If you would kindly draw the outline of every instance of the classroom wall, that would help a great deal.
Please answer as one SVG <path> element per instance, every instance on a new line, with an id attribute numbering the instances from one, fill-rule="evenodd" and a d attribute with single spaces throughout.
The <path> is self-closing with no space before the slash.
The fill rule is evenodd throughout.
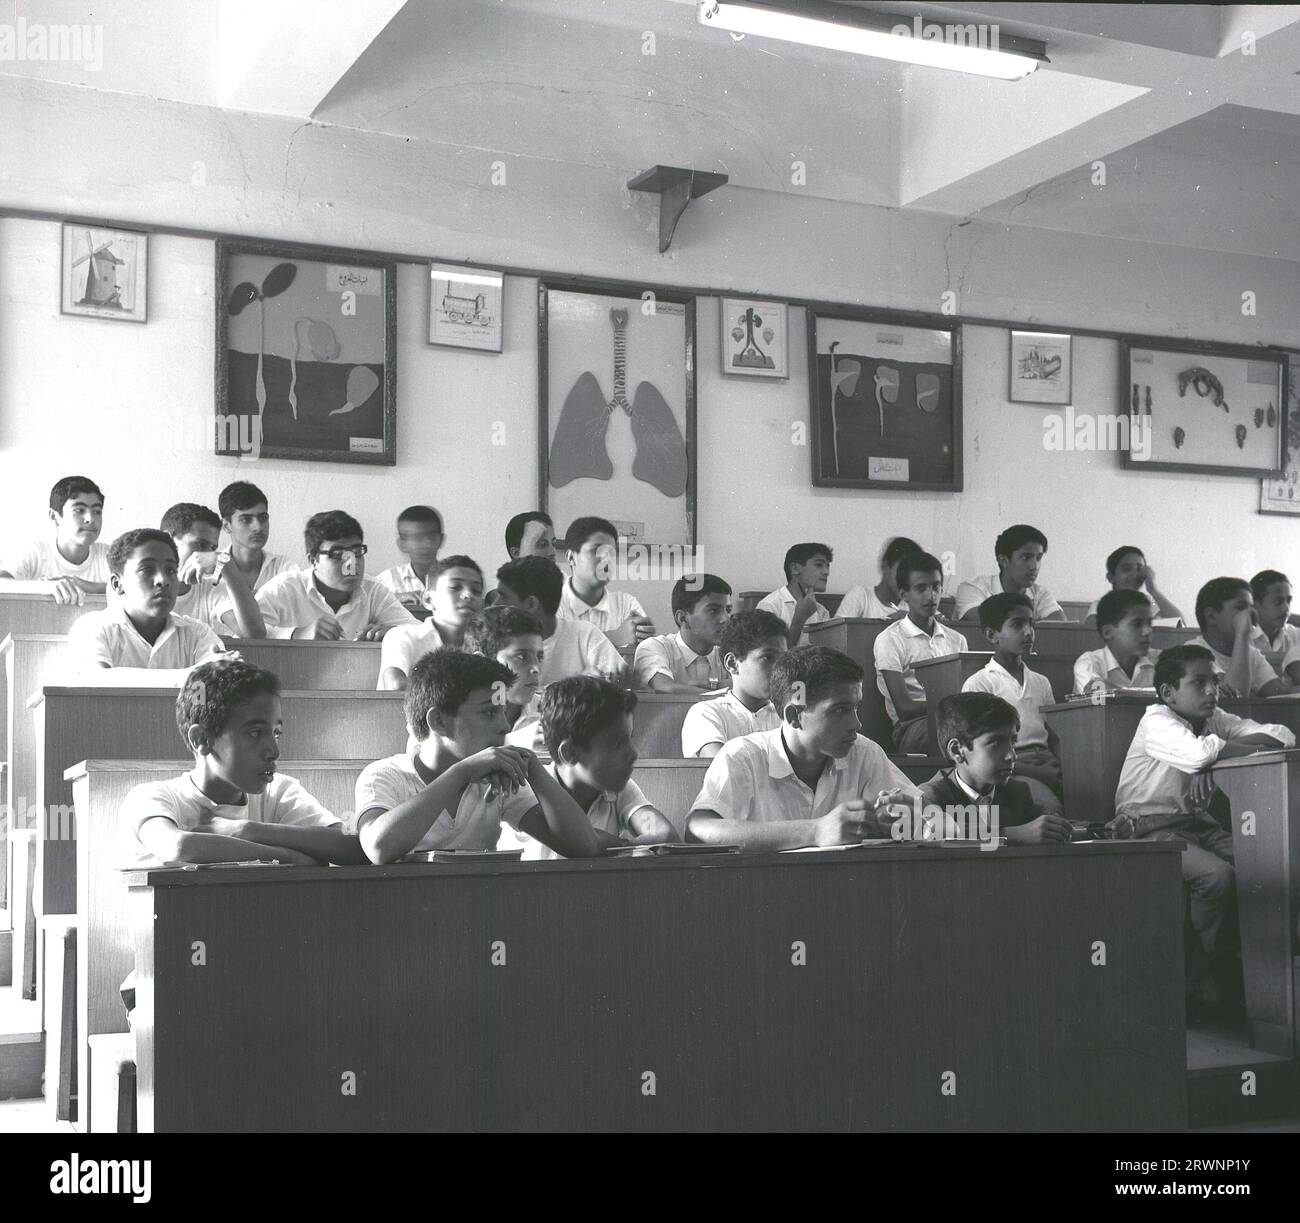
<path id="1" fill-rule="evenodd" d="M 1300 302 L 1294 263 L 825 201 L 799 191 L 726 187 L 691 205 L 666 256 L 655 253 L 656 203 L 622 186 L 638 166 L 604 169 L 512 156 L 505 186 L 491 185 L 492 152 L 0 77 L 0 209 L 317 243 L 626 279 L 937 312 L 946 289 L 956 292 L 958 315 L 1246 343 L 1300 345 Z M 11 215 L 0 221 L 0 503 L 4 532 L 40 529 L 45 495 L 55 476 L 80 469 L 98 477 L 110 493 L 105 535 L 156 519 L 173 500 L 214 500 L 221 484 L 244 475 L 264 486 L 274 502 L 273 548 L 291 553 L 308 512 L 337 505 L 358 514 L 373 544 L 372 572 L 395 562 L 390 518 L 405 503 L 431 500 L 448 516 L 449 546 L 493 568 L 504 559 L 503 522 L 536 500 L 536 293 L 530 276 L 508 278 L 505 353 L 491 356 L 427 346 L 424 268 L 403 264 L 398 277 L 398 467 L 390 468 L 215 457 L 206 447 L 213 392 L 213 243 L 205 238 L 159 235 L 150 241 L 150 321 L 144 326 L 59 316 L 59 224 Z M 965 490 L 960 495 L 813 489 L 809 453 L 792 426 L 808 419 L 803 311 L 791 310 L 789 381 L 725 378 L 719 371 L 717 301 L 701 299 L 698 310 L 699 520 L 704 563 L 739 589 L 776 586 L 784 547 L 796 538 L 823 538 L 837 550 L 832 589 L 871 575 L 881 541 L 902 532 L 951 557 L 957 576 L 992 570 L 992 538 L 1009 521 L 1035 521 L 1052 539 L 1044 580 L 1062 598 L 1098 594 L 1104 555 L 1120 541 L 1145 545 L 1166 592 L 1189 612 L 1197 584 L 1211 575 L 1293 566 L 1295 523 L 1258 513 L 1258 479 L 1123 472 L 1117 455 L 1044 450 L 1041 408 L 1006 403 L 1007 338 L 1002 328 L 968 327 L 965 338 Z M 1075 410 L 1113 412 L 1117 349 L 1113 340 L 1075 339 Z M 648 610 L 667 620 L 666 586 L 645 591 Z M 1257 294 L 1257 315 L 1241 315 L 1243 291 Z M 505 444 L 491 444 L 499 420 Z"/>

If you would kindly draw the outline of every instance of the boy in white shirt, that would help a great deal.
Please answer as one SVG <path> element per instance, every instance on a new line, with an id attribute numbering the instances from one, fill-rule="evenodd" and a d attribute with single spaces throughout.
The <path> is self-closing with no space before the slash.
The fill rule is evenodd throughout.
<path id="1" fill-rule="evenodd" d="M 540 718 L 540 680 L 544 651 L 541 623 L 535 616 L 519 607 L 498 604 L 484 610 L 467 625 L 464 644 L 466 650 L 494 660 L 510 670 L 517 680 L 505 696 L 506 720 L 510 727 L 506 740 L 507 745 L 527 748 L 538 753 L 546 753 Z"/>
<path id="2" fill-rule="evenodd" d="M 403 607 L 418 619 L 425 620 L 430 614 L 427 604 L 430 582 L 438 577 L 438 553 L 445 539 L 442 516 L 433 506 L 415 505 L 400 512 L 397 522 L 397 548 L 408 559 L 405 564 L 394 566 L 379 573 L 375 579 L 394 594 Z"/>
<path id="3" fill-rule="evenodd" d="M 563 575 L 555 564 L 538 555 L 518 559 L 500 567 L 497 572 L 497 604 L 520 607 L 534 615 L 541 623 L 544 635 L 541 684 L 543 688 L 558 679 L 573 675 L 589 675 L 622 683 L 627 673 L 623 659 L 603 632 L 586 621 L 560 619 L 557 614 L 565 584 Z"/>
<path id="4" fill-rule="evenodd" d="M 1031 599 L 1035 620 L 1065 619 L 1064 611 L 1046 588 L 1039 586 L 1037 580 L 1048 544 L 1045 535 L 1035 527 L 1025 524 L 1017 524 L 1003 530 L 995 542 L 995 555 L 999 568 L 998 573 L 961 582 L 955 593 L 954 620 L 978 622 L 979 606 L 987 598 L 997 593 L 1024 593 Z"/>
<path id="5" fill-rule="evenodd" d="M 928 745 L 926 693 L 915 673 L 915 662 L 960 653 L 968 647 L 965 637 L 936 619 L 943 586 L 942 562 L 931 554 L 914 553 L 900 561 L 897 570 L 900 591 L 908 610 L 907 616 L 889 625 L 876 637 L 873 653 L 878 685 L 893 725 L 896 751 L 907 754 L 935 751 L 935 745 Z"/>
<path id="6" fill-rule="evenodd" d="M 236 481 L 223 488 L 218 498 L 218 509 L 222 526 L 229 534 L 230 563 L 240 570 L 246 583 L 255 594 L 274 578 L 283 573 L 295 571 L 300 566 L 288 557 L 267 551 L 265 546 L 269 538 L 269 511 L 266 495 L 255 485 L 246 481 Z"/>
<path id="7" fill-rule="evenodd" d="M 442 650 L 423 656 L 411 670 L 405 704 L 408 726 L 419 746 L 416 752 L 377 760 L 364 769 L 356 785 L 356 827 L 365 852 L 373 863 L 390 863 L 413 851 L 496 848 L 504 821 L 567 857 L 597 856 L 602 849 L 584 811 L 529 750 L 506 746 L 505 695 L 516 682 L 510 670 L 493 660 L 455 650 Z"/>
<path id="8" fill-rule="evenodd" d="M 633 664 L 635 686 L 661 693 L 692 694 L 720 689 L 724 682 L 718 644 L 721 632 L 731 613 L 731 586 L 714 574 L 704 574 L 680 578 L 674 585 L 671 599 L 672 613 L 679 632 L 647 638 L 637 646 Z"/>
<path id="9" fill-rule="evenodd" d="M 1232 837 L 1210 813 L 1210 800 L 1215 788 L 1210 769 L 1216 761 L 1257 751 L 1294 747 L 1296 737 L 1283 725 L 1256 723 L 1217 709 L 1218 680 L 1213 653 L 1205 647 L 1189 644 L 1163 650 L 1154 670 L 1158 702 L 1147 709 L 1126 755 L 1116 792 L 1116 814 L 1111 826 L 1116 836 L 1157 840 L 1178 839 L 1187 843 L 1181 854 L 1184 883 L 1190 893 L 1192 923 L 1199 938 L 1186 974 L 1191 1000 L 1212 1009 L 1220 1001 L 1212 973 L 1216 963 L 1226 958 L 1218 936 L 1235 884 Z"/>
<path id="10" fill-rule="evenodd" d="M 1039 709 L 1056 701 L 1049 679 L 1025 665 L 1024 657 L 1032 652 L 1035 636 L 1032 606 L 1026 595 L 1002 593 L 988 598 L 980 607 L 981 624 L 995 654 L 985 668 L 966 679 L 962 692 L 983 692 L 1000 697 L 1016 710 L 1020 724 L 1015 746 L 1017 778 L 1026 784 L 1036 805 L 1042 812 L 1061 812 L 1061 771 L 1052 738 Z"/>
<path id="11" fill-rule="evenodd" d="M 782 564 L 787 583 L 761 599 L 755 608 L 777 615 L 787 626 L 787 642 L 790 648 L 807 641 L 805 630 L 807 625 L 831 618 L 828 611 L 815 596 L 826 591 L 834 551 L 827 545 L 819 542 L 804 542 L 789 547 Z"/>
<path id="12" fill-rule="evenodd" d="M 912 804 L 919 792 L 892 763 L 880 747 L 859 734 L 863 670 L 852 658 L 826 647 L 802 647 L 786 653 L 772 667 L 771 698 L 782 720 L 779 729 L 751 734 L 725 744 L 712 761 L 687 823 L 689 839 L 712 844 L 736 844 L 746 851 L 770 852 L 803 847 L 848 844 L 891 834 L 891 803 Z"/>
<path id="13" fill-rule="evenodd" d="M 564 540 L 571 577 L 564 584 L 557 615 L 559 619 L 585 621 L 603 632 L 619 646 L 646 639 L 654 633 L 654 626 L 638 600 L 628 592 L 608 590 L 608 583 L 615 571 L 617 559 L 617 531 L 611 523 L 599 517 L 582 517 L 573 522 Z"/>
<path id="14" fill-rule="evenodd" d="M 343 819 L 325 810 L 295 779 L 276 772 L 283 724 L 278 682 L 273 674 L 240 661 L 205 663 L 189 673 L 176 701 L 177 723 L 195 767 L 175 780 L 137 785 L 123 801 L 123 814 L 143 847 L 162 861 L 192 863 L 271 859 L 298 864 L 360 864 L 366 861 L 356 837 L 347 833 Z"/>
<path id="15" fill-rule="evenodd" d="M 755 609 L 732 616 L 722 628 L 718 647 L 723 666 L 731 678 L 731 690 L 712 700 L 696 702 L 687 711 L 682 728 L 682 753 L 685 758 L 715 757 L 725 743 L 745 735 L 780 728 L 780 719 L 770 700 L 771 670 L 776 661 L 787 652 L 786 625 L 772 613 Z"/>
<path id="16" fill-rule="evenodd" d="M 220 634 L 253 639 L 266 638 L 266 630 L 255 596 L 239 569 L 231 563 L 230 553 L 218 551 L 221 525 L 218 515 L 206 507 L 193 503 L 179 503 L 166 510 L 159 528 L 171 536 L 179 556 L 178 592 L 174 613 L 206 624 Z"/>
<path id="17" fill-rule="evenodd" d="M 1144 592 L 1148 601 L 1151 619 L 1167 619 L 1181 625 L 1183 618 L 1181 611 L 1159 591 L 1156 585 L 1154 570 L 1147 564 L 1143 552 L 1135 546 L 1123 545 L 1112 552 L 1106 559 L 1106 575 L 1113 591 L 1127 590 Z M 1092 603 L 1085 614 L 1085 623 L 1090 622 L 1098 614 L 1099 600 Z"/>
<path id="18" fill-rule="evenodd" d="M 1102 597 L 1096 607 L 1095 626 L 1104 643 L 1101 649 L 1084 652 L 1075 662 L 1073 672 L 1073 692 L 1084 695 L 1129 687 L 1154 688 L 1154 668 L 1160 652 L 1151 650 L 1152 618 L 1150 600 L 1144 592 L 1118 587 Z"/>
<path id="19" fill-rule="evenodd" d="M 880 560 L 880 581 L 871 589 L 863 585 L 854 586 L 846 593 L 836 611 L 837 616 L 845 618 L 864 618 L 897 619 L 905 615 L 907 610 L 902 601 L 897 579 L 897 565 L 906 556 L 925 551 L 916 541 L 903 537 L 895 537 L 887 543 Z"/>
<path id="20" fill-rule="evenodd" d="M 102 526 L 103 494 L 94 482 L 83 476 L 69 476 L 59 480 L 50 491 L 48 516 L 54 525 L 52 537 L 46 536 L 8 554 L 0 562 L 0 593 L 4 588 L 4 579 L 51 582 L 49 595 L 59 604 L 82 604 L 86 593 L 103 594 L 109 579 L 108 547 L 97 542 Z"/>
<path id="21" fill-rule="evenodd" d="M 366 547 L 360 523 L 343 511 L 336 510 L 314 514 L 306 524 L 304 535 L 308 568 L 278 575 L 258 591 L 257 600 L 270 637 L 315 640 L 379 640 L 393 627 L 418 623 L 389 590 L 364 576 Z"/>
<path id="22" fill-rule="evenodd" d="M 143 683 L 161 686 L 182 683 L 193 666 L 227 654 L 223 642 L 208 625 L 173 613 L 178 587 L 178 553 L 170 534 L 146 527 L 125 533 L 113 542 L 109 550 L 110 588 L 115 597 L 104 610 L 87 613 L 74 623 L 68 635 L 68 653 L 73 671 L 80 677 L 106 683 Z"/>
<path id="23" fill-rule="evenodd" d="M 472 557 L 456 555 L 437 563 L 429 605 L 430 617 L 422 624 L 401 625 L 384 635 L 381 651 L 379 690 L 402 690 L 406 687 L 407 677 L 416 660 L 431 651 L 442 647 L 461 648 L 469 622 L 483 610 L 483 573 Z"/>
<path id="24" fill-rule="evenodd" d="M 600 679 L 578 676 L 560 680 L 548 687 L 541 697 L 541 716 L 546 745 L 551 761 L 545 768 L 586 814 L 602 850 L 629 844 L 656 844 L 682 840 L 682 832 L 649 801 L 631 777 L 638 755 L 632 741 L 632 721 L 636 695 Z M 523 860 L 547 860 L 561 856 L 540 841 L 514 834 L 525 842 Z M 685 823 L 685 811 L 677 814 L 680 825 Z"/>
<path id="25" fill-rule="evenodd" d="M 1256 623 L 1251 586 L 1242 578 L 1220 577 L 1208 581 L 1197 594 L 1195 612 L 1202 634 L 1188 643 L 1204 647 L 1211 651 L 1221 682 L 1221 696 L 1226 698 L 1282 695 L 1295 690 L 1287 680 L 1280 679 L 1252 641 Z"/>
<path id="26" fill-rule="evenodd" d="M 1300 627 L 1290 622 L 1292 592 L 1288 577 L 1276 570 L 1264 570 L 1254 576 L 1250 583 L 1258 622 L 1251 636 L 1251 644 L 1262 653 L 1280 677 L 1296 682 L 1300 677 L 1289 673 L 1292 663 L 1300 663 Z"/>

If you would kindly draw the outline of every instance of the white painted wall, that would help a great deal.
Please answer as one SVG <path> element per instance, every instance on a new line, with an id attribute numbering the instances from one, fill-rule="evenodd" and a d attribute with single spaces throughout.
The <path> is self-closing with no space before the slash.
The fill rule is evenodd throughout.
<path id="1" fill-rule="evenodd" d="M 606 276 L 935 311 L 945 289 L 957 290 L 961 314 L 1237 342 L 1297 345 L 1300 323 L 1295 264 L 951 219 L 765 192 L 723 189 L 691 206 L 667 257 L 655 253 L 653 205 L 621 188 L 634 166 L 607 171 L 524 158 L 511 159 L 506 188 L 489 185 L 490 154 L 269 118 L 60 87 L 0 78 L 0 207 Z M 396 469 L 215 458 L 198 442 L 213 405 L 213 245 L 205 239 L 160 236 L 151 240 L 149 322 L 145 327 L 59 316 L 59 225 L 16 216 L 0 221 L 0 509 L 6 533 L 41 529 L 45 493 L 56 476 L 84 469 L 109 491 L 106 535 L 154 521 L 176 499 L 214 500 L 221 484 L 246 473 L 273 498 L 273 547 L 292 552 L 301 522 L 312 510 L 340 506 L 358 515 L 374 544 L 373 570 L 395 562 L 390 520 L 405 503 L 430 500 L 448 516 L 449 546 L 493 567 L 504 559 L 503 522 L 536 499 L 535 282 L 523 276 L 508 280 L 505 352 L 499 357 L 427 347 L 424 269 L 408 264 L 399 272 L 398 458 Z M 812 489 L 808 449 L 792 444 L 792 422 L 808 419 L 803 311 L 791 311 L 789 381 L 725 379 L 719 372 L 717 302 L 703 299 L 698 305 L 700 526 L 706 564 L 739 589 L 777 585 L 783 549 L 798 538 L 823 538 L 837 550 L 833 589 L 870 575 L 882 539 L 901 532 L 955 555 L 959 576 L 991 569 L 993 536 L 1012 520 L 1038 523 L 1052 539 L 1044 580 L 1063 598 L 1098 594 L 1105 553 L 1121 541 L 1144 545 L 1168 595 L 1187 610 L 1202 579 L 1272 565 L 1295 570 L 1296 523 L 1258 515 L 1257 479 L 1122 472 L 1115 454 L 1048 453 L 1042 446 L 1042 409 L 1006 403 L 1006 335 L 1001 329 L 969 328 L 965 339 L 965 493 L 850 492 Z M 1113 411 L 1116 346 L 1107 340 L 1075 340 L 1076 410 Z M 666 594 L 657 588 L 647 598 L 650 611 L 666 619 Z M 1258 316 L 1241 316 L 1241 292 L 1258 294 Z M 504 421 L 506 445 L 491 445 L 491 422 Z"/>

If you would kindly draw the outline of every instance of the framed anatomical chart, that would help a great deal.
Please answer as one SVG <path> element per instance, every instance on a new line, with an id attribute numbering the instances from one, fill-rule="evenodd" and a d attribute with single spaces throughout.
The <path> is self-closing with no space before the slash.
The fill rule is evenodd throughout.
<path id="1" fill-rule="evenodd" d="M 1124 468 L 1274 477 L 1284 474 L 1286 415 L 1287 354 L 1278 350 L 1199 343 L 1153 343 L 1121 338 L 1119 356 L 1119 412 L 1130 417 L 1130 447 L 1121 455 Z"/>
<path id="2" fill-rule="evenodd" d="M 629 542 L 651 546 L 695 546 L 696 538 L 695 302 L 691 297 L 641 296 L 633 287 L 622 293 L 553 286 L 539 283 L 539 486 L 541 507 L 551 514 L 560 535 L 577 516 L 594 515 L 612 519 Z"/>
<path id="3" fill-rule="evenodd" d="M 931 328 L 817 313 L 810 309 L 808 331 L 813 484 L 820 487 L 956 491 L 962 489 L 962 456 L 960 332 L 951 328 Z"/>
<path id="4" fill-rule="evenodd" d="M 363 252 L 292 246 L 278 243 L 218 240 L 216 256 L 216 452 L 276 458 L 393 465 L 396 461 L 395 398 L 396 265 Z"/>
<path id="5" fill-rule="evenodd" d="M 1290 352 L 1288 356 L 1288 406 L 1285 439 L 1285 470 L 1277 479 L 1266 478 L 1261 481 L 1260 513 L 1300 515 L 1300 353 Z"/>

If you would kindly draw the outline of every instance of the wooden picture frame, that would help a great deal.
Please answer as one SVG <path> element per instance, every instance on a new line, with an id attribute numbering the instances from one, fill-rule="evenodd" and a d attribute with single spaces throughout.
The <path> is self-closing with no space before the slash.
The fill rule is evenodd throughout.
<path id="1" fill-rule="evenodd" d="M 807 333 L 810 398 L 812 481 L 815 487 L 956 492 L 962 490 L 961 328 L 951 323 L 878 314 L 821 311 L 809 306 Z"/>
<path id="2" fill-rule="evenodd" d="M 216 250 L 216 454 L 389 466 L 396 462 L 396 263 L 360 251 L 269 242 L 219 239 Z"/>
<path id="3" fill-rule="evenodd" d="M 721 372 L 728 376 L 786 379 L 789 375 L 788 330 L 788 309 L 786 303 L 745 298 L 721 297 L 720 302 L 720 324 Z"/>
<path id="4" fill-rule="evenodd" d="M 1009 335 L 1009 402 L 1069 407 L 1072 401 L 1072 334 L 1066 333 L 1030 331 L 1011 329 Z"/>
<path id="5" fill-rule="evenodd" d="M 1300 353 L 1288 353 L 1288 399 L 1287 422 L 1284 437 L 1284 472 L 1276 478 L 1261 479 L 1260 513 L 1293 516 L 1300 515 L 1300 384 Z"/>
<path id="6" fill-rule="evenodd" d="M 1153 341 L 1121 336 L 1119 344 L 1118 415 L 1129 419 L 1128 446 L 1120 452 L 1124 469 L 1170 471 L 1274 478 L 1284 472 L 1285 394 L 1289 374 L 1287 353 L 1280 350 L 1202 342 Z"/>
<path id="7" fill-rule="evenodd" d="M 560 534 L 576 516 L 600 515 L 613 521 L 626 541 L 651 547 L 695 548 L 698 539 L 696 437 L 696 332 L 695 297 L 662 292 L 647 300 L 636 285 L 591 285 L 566 281 L 551 284 L 543 277 L 538 284 L 538 504 L 553 517 Z M 621 389 L 625 407 L 610 407 Z"/>
<path id="8" fill-rule="evenodd" d="M 105 227 L 83 226 L 64 223 L 61 230 L 60 310 L 63 315 L 140 323 L 147 323 L 148 269 L 148 233 Z"/>

